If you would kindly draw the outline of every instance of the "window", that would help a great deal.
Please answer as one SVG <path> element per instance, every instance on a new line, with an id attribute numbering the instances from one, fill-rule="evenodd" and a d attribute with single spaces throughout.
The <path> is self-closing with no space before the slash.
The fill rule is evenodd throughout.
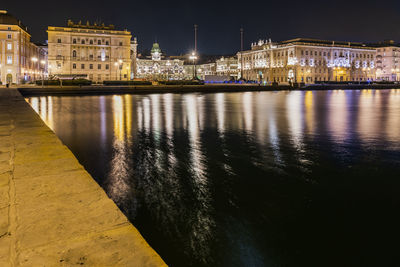
<path id="1" fill-rule="evenodd" d="M 9 55 L 7 57 L 7 64 L 12 64 L 12 57 L 13 56 Z"/>
<path id="2" fill-rule="evenodd" d="M 9 43 L 7 45 L 7 50 L 12 50 L 12 45 L 13 44 Z"/>
<path id="3" fill-rule="evenodd" d="M 8 27 L 9 32 L 11 29 L 11 27 Z"/>
<path id="4" fill-rule="evenodd" d="M 93 69 L 93 64 L 90 64 L 89 67 L 91 69 Z"/>
<path id="5" fill-rule="evenodd" d="M 61 39 L 59 37 L 57 40 L 57 43 L 61 43 Z"/>
<path id="6" fill-rule="evenodd" d="M 76 69 L 76 64 L 74 62 L 73 67 L 73 69 Z"/>
<path id="7" fill-rule="evenodd" d="M 85 64 L 81 64 L 81 69 L 85 69 Z"/>
<path id="8" fill-rule="evenodd" d="M 106 45 L 109 45 L 109 41 L 106 41 Z"/>
<path id="9" fill-rule="evenodd" d="M 101 45 L 101 40 L 98 40 L 98 45 Z"/>
<path id="10" fill-rule="evenodd" d="M 98 64 L 98 69 L 101 70 L 101 64 Z"/>
<path id="11" fill-rule="evenodd" d="M 77 54 L 76 50 L 73 50 L 72 56 L 74 57 L 72 58 L 76 58 Z"/>
<path id="12" fill-rule="evenodd" d="M 93 55 L 89 55 L 89 59 L 92 60 L 93 60 Z"/>
<path id="13" fill-rule="evenodd" d="M 90 40 L 90 44 L 92 45 L 93 44 L 93 40 Z"/>
<path id="14" fill-rule="evenodd" d="M 12 35 L 10 34 L 8 34 L 7 37 L 8 39 L 12 39 Z"/>
<path id="15" fill-rule="evenodd" d="M 110 69 L 109 68 L 109 64 L 106 64 L 106 70 Z"/>
<path id="16" fill-rule="evenodd" d="M 305 55 L 308 55 L 308 51 L 305 51 Z"/>
<path id="17" fill-rule="evenodd" d="M 73 39 L 73 44 L 76 44 L 77 40 L 76 42 L 76 39 Z"/>
<path id="18" fill-rule="evenodd" d="M 119 42 L 119 46 L 122 46 L 124 44 L 121 42 Z"/>

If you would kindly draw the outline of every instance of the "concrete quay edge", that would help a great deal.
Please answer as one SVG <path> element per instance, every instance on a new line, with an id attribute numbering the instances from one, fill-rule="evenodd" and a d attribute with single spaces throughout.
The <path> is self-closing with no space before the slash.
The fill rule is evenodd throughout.
<path id="1" fill-rule="evenodd" d="M 149 245 L 116 205 L 80 164 L 72 153 L 45 124 L 15 88 L 10 89 L 0 88 L 0 266 L 72 266 L 76 265 L 91 266 L 166 266 L 162 259 Z"/>

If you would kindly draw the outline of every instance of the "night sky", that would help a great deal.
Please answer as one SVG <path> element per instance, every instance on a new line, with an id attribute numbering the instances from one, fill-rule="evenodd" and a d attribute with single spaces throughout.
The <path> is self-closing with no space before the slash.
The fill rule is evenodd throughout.
<path id="1" fill-rule="evenodd" d="M 34 41 L 43 41 L 47 39 L 46 29 L 48 25 L 57 26 L 65 26 L 68 19 L 85 22 L 101 21 L 107 24 L 114 24 L 117 28 L 130 30 L 138 39 L 140 51 L 151 48 L 152 43 L 156 40 L 160 43 L 161 49 L 169 55 L 185 54 L 193 49 L 193 24 L 199 24 L 198 39 L 198 49 L 201 54 L 229 54 L 234 53 L 240 49 L 240 35 L 239 30 L 242 24 L 245 31 L 245 48 L 250 48 L 250 43 L 262 38 L 270 38 L 275 41 L 304 37 L 334 40 L 374 42 L 390 39 L 400 42 L 400 1 L 396 0 L 365 1 L 339 0 L 332 1 L 314 0 L 294 1 L 290 0 L 282 1 L 228 1 L 224 0 L 185 1 L 168 0 L 164 1 L 124 1 L 120 0 L 104 1 L 95 0 L 45 1 L 18 1 L 4 0 L 0 7 L 7 10 L 21 20 L 29 29 Z"/>

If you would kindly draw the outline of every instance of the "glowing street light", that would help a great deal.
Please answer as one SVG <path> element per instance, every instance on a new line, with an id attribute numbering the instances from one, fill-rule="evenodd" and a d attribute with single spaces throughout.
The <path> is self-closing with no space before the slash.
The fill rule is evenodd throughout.
<path id="1" fill-rule="evenodd" d="M 195 51 L 193 51 L 189 57 L 189 59 L 193 61 L 194 70 L 193 73 L 194 77 L 192 78 L 195 79 L 196 77 L 196 64 L 197 56 Z"/>

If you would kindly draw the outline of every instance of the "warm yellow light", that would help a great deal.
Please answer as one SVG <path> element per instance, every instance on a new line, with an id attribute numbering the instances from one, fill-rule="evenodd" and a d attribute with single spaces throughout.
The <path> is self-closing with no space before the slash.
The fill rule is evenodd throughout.
<path id="1" fill-rule="evenodd" d="M 34 62 L 37 62 L 38 60 L 38 58 L 34 57 L 33 57 L 30 59 Z"/>

